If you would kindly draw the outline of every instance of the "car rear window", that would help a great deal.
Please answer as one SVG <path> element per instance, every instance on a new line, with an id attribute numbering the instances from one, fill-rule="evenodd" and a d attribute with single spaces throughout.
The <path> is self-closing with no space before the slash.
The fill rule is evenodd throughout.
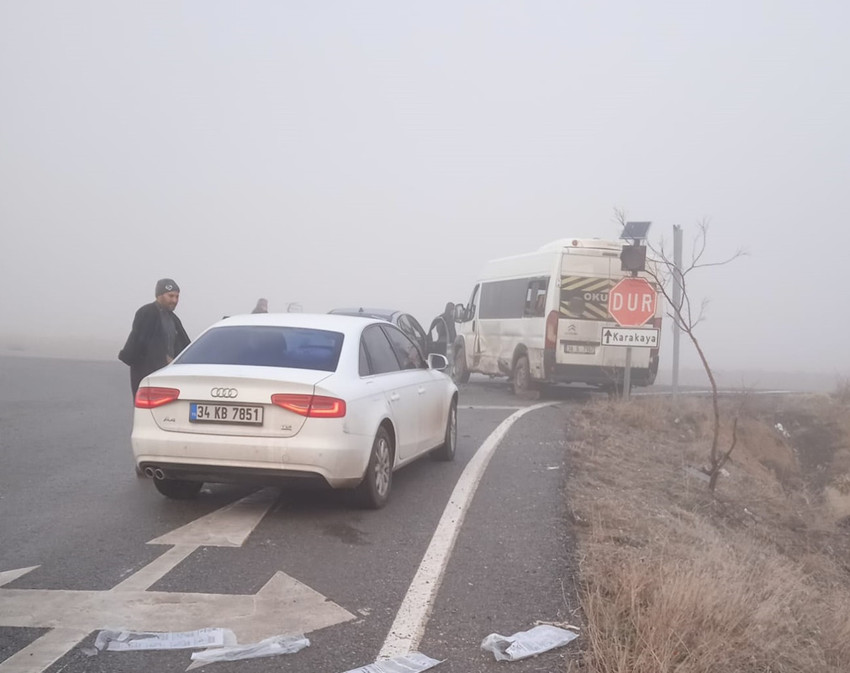
<path id="1" fill-rule="evenodd" d="M 336 371 L 344 337 L 342 333 L 316 329 L 276 326 L 223 326 L 207 331 L 185 349 L 177 361 L 181 364 L 223 364 L 295 368 L 325 371 Z"/>

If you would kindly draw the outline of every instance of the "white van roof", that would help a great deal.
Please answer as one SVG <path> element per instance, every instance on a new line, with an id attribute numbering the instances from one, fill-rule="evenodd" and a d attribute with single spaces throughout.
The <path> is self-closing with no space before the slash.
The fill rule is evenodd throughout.
<path id="1" fill-rule="evenodd" d="M 561 255 L 570 253 L 604 257 L 612 257 L 619 256 L 624 242 L 594 238 L 563 238 L 549 243 L 532 252 L 489 260 L 485 265 L 479 279 L 506 279 L 525 276 L 532 274 L 548 274 L 552 272 L 553 266 Z"/>
<path id="2" fill-rule="evenodd" d="M 561 250 L 565 248 L 577 248 L 596 249 L 620 251 L 623 245 L 623 240 L 609 240 L 597 238 L 562 238 L 550 242 L 540 247 L 538 251 L 550 251 Z"/>

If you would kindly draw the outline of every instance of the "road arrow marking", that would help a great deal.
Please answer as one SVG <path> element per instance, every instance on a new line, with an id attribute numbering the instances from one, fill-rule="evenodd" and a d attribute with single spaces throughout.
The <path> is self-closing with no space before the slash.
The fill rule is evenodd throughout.
<path id="1" fill-rule="evenodd" d="M 241 547 L 277 499 L 279 492 L 275 489 L 263 489 L 148 542 L 148 544 L 175 545 L 171 549 L 126 579 L 113 589 L 117 591 L 144 590 L 150 587 L 183 561 L 199 546 Z"/>
<path id="2" fill-rule="evenodd" d="M 30 567 L 15 570 L 0 572 L 0 587 L 5 585 L 39 567 L 40 566 L 34 566 Z"/>
<path id="3" fill-rule="evenodd" d="M 59 659 L 77 643 L 88 635 L 91 630 L 68 628 L 54 628 L 37 639 L 38 648 L 33 650 L 31 645 L 23 649 L 0 663 L 0 669 L 5 673 L 32 673 L 45 670 L 53 663 Z"/>
<path id="4" fill-rule="evenodd" d="M 135 631 L 192 631 L 203 627 L 218 626 L 232 629 L 240 642 L 256 642 L 281 633 L 308 632 L 355 619 L 354 615 L 309 587 L 282 572 L 278 572 L 254 595 L 157 592 L 146 590 L 200 546 L 241 546 L 274 502 L 273 491 L 265 489 L 151 541 L 150 544 L 174 544 L 171 549 L 108 591 L 37 590 L 0 588 L 0 626 L 47 628 L 53 629 L 0 664 L 0 673 L 31 673 L 45 670 L 90 633 L 103 628 L 124 628 Z M 34 567 L 0 572 L 0 587 L 30 572 Z"/>
<path id="5" fill-rule="evenodd" d="M 255 595 L 246 595 L 136 591 L 127 592 L 8 589 L 0 590 L 0 612 L 4 627 L 58 628 L 74 623 L 74 631 L 84 630 L 84 634 L 109 626 L 126 628 L 133 631 L 189 631 L 217 625 L 232 629 L 240 642 L 252 642 L 285 632 L 307 632 L 353 619 L 354 615 L 332 602 L 311 588 L 282 572 L 277 572 Z"/>
<path id="6" fill-rule="evenodd" d="M 149 542 L 150 544 L 241 547 L 278 498 L 279 490 L 268 488 L 256 492 Z"/>
<path id="7" fill-rule="evenodd" d="M 111 591 L 144 591 L 153 585 L 188 557 L 197 547 L 193 545 L 179 545 L 173 547 L 129 577 L 114 587 Z"/>

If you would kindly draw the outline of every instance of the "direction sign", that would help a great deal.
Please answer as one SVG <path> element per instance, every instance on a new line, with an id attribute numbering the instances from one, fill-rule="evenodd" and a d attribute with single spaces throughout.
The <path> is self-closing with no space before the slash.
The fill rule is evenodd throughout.
<path id="1" fill-rule="evenodd" d="M 657 348 L 659 344 L 659 330 L 652 328 L 648 329 L 644 328 L 637 329 L 633 328 L 604 328 L 602 331 L 602 344 L 608 346 L 644 347 L 645 348 Z"/>
<path id="2" fill-rule="evenodd" d="M 608 300 L 608 310 L 610 314 L 619 325 L 625 327 L 639 327 L 646 323 L 656 312 L 657 300 L 657 293 L 650 283 L 642 277 L 626 277 L 621 280 L 610 290 Z"/>

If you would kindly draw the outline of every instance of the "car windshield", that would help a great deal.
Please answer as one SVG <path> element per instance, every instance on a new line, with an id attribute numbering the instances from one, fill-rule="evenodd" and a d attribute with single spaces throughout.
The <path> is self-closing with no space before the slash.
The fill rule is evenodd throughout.
<path id="1" fill-rule="evenodd" d="M 342 333 L 324 330 L 279 326 L 244 326 L 223 326 L 209 330 L 188 346 L 178 359 L 179 364 L 211 364 L 280 367 L 327 371 L 336 371 L 344 337 Z"/>

